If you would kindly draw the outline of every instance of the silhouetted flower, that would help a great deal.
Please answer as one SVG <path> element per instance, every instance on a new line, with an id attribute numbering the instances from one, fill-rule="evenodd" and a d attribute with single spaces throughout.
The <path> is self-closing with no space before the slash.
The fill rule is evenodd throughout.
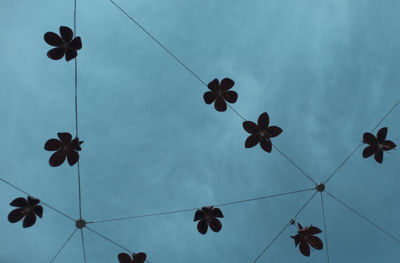
<path id="1" fill-rule="evenodd" d="M 270 138 L 278 136 L 282 131 L 281 127 L 275 126 L 269 126 L 268 128 L 269 122 L 269 115 L 265 112 L 259 116 L 258 121 L 258 125 L 253 122 L 249 121 L 243 122 L 243 127 L 247 132 L 251 134 L 245 141 L 245 147 L 250 148 L 256 146 L 259 142 L 262 149 L 267 152 L 271 152 L 272 148 L 272 144 Z"/>
<path id="2" fill-rule="evenodd" d="M 59 30 L 61 37 L 53 32 L 49 32 L 45 33 L 44 38 L 47 44 L 57 47 L 50 50 L 47 54 L 48 57 L 54 60 L 60 60 L 65 54 L 66 61 L 69 61 L 77 56 L 77 50 L 80 50 L 82 47 L 81 37 L 77 37 L 73 39 L 73 32 L 69 27 L 61 26 Z"/>
<path id="3" fill-rule="evenodd" d="M 206 103 L 206 104 L 210 104 L 215 101 L 215 102 L 214 106 L 216 110 L 221 112 L 226 111 L 227 107 L 225 100 L 226 101 L 230 103 L 234 103 L 237 101 L 238 95 L 235 91 L 229 91 L 233 86 L 234 85 L 234 81 L 228 78 L 224 78 L 221 82 L 221 84 L 220 85 L 218 79 L 215 79 L 208 84 L 208 88 L 212 91 L 209 91 L 205 92 L 203 96 Z"/>
<path id="4" fill-rule="evenodd" d="M 138 253 L 136 253 L 132 255 L 132 259 L 127 253 L 120 253 L 118 256 L 119 262 L 122 263 L 144 263 L 146 259 L 146 254 L 142 252 Z"/>
<path id="5" fill-rule="evenodd" d="M 395 148 L 396 144 L 390 140 L 386 140 L 387 131 L 387 127 L 384 127 L 379 130 L 376 137 L 372 134 L 368 132 L 364 133 L 363 136 L 363 142 L 368 144 L 369 146 L 366 147 L 363 151 L 363 158 L 367 158 L 374 154 L 374 157 L 377 162 L 382 163 L 383 159 L 383 151 L 387 151 Z"/>
<path id="6" fill-rule="evenodd" d="M 24 228 L 30 227 L 35 224 L 36 220 L 36 215 L 42 218 L 43 211 L 43 207 L 41 205 L 37 205 L 40 203 L 40 200 L 28 196 L 28 200 L 22 197 L 14 199 L 10 204 L 11 206 L 18 207 L 18 208 L 13 210 L 9 213 L 8 218 L 9 222 L 14 223 L 18 222 L 24 218 L 23 225 Z"/>
<path id="7" fill-rule="evenodd" d="M 291 236 L 291 238 L 293 238 L 295 242 L 295 244 L 296 248 L 298 244 L 300 244 L 299 249 L 301 253 L 305 256 L 310 256 L 310 245 L 314 248 L 318 250 L 320 250 L 323 248 L 323 244 L 320 238 L 313 236 L 322 232 L 319 228 L 312 226 L 303 228 L 301 224 L 298 223 L 298 228 L 299 228 L 298 232 L 295 236 Z"/>
<path id="8" fill-rule="evenodd" d="M 202 207 L 202 209 L 197 210 L 193 221 L 197 221 L 200 220 L 197 225 L 197 227 L 198 231 L 202 234 L 206 234 L 208 229 L 208 226 L 210 226 L 211 230 L 215 232 L 219 232 L 222 228 L 222 223 L 216 218 L 222 218 L 224 217 L 220 209 L 218 208 L 213 208 L 213 206 L 208 206 L 206 207 Z"/>
<path id="9" fill-rule="evenodd" d="M 70 166 L 74 165 L 79 159 L 79 155 L 77 151 L 80 151 L 81 149 L 80 145 L 84 142 L 79 140 L 78 136 L 72 140 L 72 134 L 65 132 L 63 133 L 57 133 L 60 140 L 56 139 L 51 139 L 47 141 L 44 147 L 46 151 L 57 151 L 50 157 L 49 162 L 50 166 L 56 167 L 61 165 L 65 161 L 66 157 Z"/>

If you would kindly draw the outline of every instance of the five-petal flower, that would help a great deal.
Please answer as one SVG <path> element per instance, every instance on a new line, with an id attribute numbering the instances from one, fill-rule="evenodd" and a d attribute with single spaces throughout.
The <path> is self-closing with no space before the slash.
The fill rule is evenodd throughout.
<path id="1" fill-rule="evenodd" d="M 364 133 L 363 136 L 363 142 L 368 144 L 369 146 L 366 147 L 363 151 L 363 157 L 366 158 L 371 157 L 374 153 L 374 158 L 378 163 L 382 163 L 383 159 L 383 151 L 387 151 L 395 148 L 396 144 L 390 140 L 386 140 L 387 131 L 387 127 L 384 127 L 379 130 L 376 137 L 372 134 L 368 132 Z"/>
<path id="2" fill-rule="evenodd" d="M 77 37 L 73 38 L 73 31 L 69 28 L 65 26 L 61 26 L 59 30 L 61 37 L 53 32 L 49 32 L 45 33 L 44 38 L 45 42 L 50 45 L 56 47 L 52 49 L 47 53 L 48 57 L 54 60 L 59 60 L 65 55 L 66 62 L 77 56 L 77 50 L 80 50 L 82 47 L 81 37 Z"/>
<path id="3" fill-rule="evenodd" d="M 291 236 L 291 238 L 293 238 L 295 242 L 295 244 L 296 248 L 298 244 L 300 244 L 299 249 L 301 253 L 305 256 L 310 256 L 310 245 L 315 249 L 320 250 L 323 248 L 323 244 L 320 238 L 313 236 L 322 232 L 319 228 L 312 226 L 303 228 L 301 224 L 298 223 L 298 228 L 299 228 L 298 232 L 295 236 Z"/>
<path id="4" fill-rule="evenodd" d="M 243 127 L 247 132 L 251 134 L 245 141 L 245 148 L 250 148 L 256 146 L 259 142 L 262 149 L 267 152 L 271 152 L 272 148 L 272 144 L 270 138 L 278 136 L 282 131 L 281 127 L 275 126 L 269 126 L 269 115 L 265 112 L 259 116 L 258 121 L 258 125 L 253 122 L 249 121 L 243 122 Z"/>
<path id="5" fill-rule="evenodd" d="M 222 218 L 224 217 L 221 210 L 218 208 L 213 208 L 213 206 L 205 206 L 207 207 L 202 207 L 202 209 L 197 210 L 195 214 L 194 219 L 193 221 L 197 221 L 200 220 L 197 225 L 197 227 L 198 231 L 202 234 L 206 234 L 208 229 L 208 226 L 210 226 L 211 230 L 215 232 L 219 232 L 222 228 L 222 223 L 216 218 Z"/>
<path id="6" fill-rule="evenodd" d="M 40 204 L 39 206 L 40 201 L 41 200 L 37 199 L 31 197 L 29 195 L 27 199 L 26 199 L 22 197 L 17 198 L 13 200 L 10 204 L 11 206 L 18 207 L 18 208 L 13 210 L 9 213 L 8 218 L 9 222 L 14 223 L 18 222 L 24 218 L 23 225 L 24 228 L 30 227 L 35 224 L 36 220 L 36 216 L 38 216 L 42 219 L 43 212 L 43 208 Z"/>
<path id="7" fill-rule="evenodd" d="M 121 253 L 118 255 L 118 259 L 120 263 L 144 263 L 146 259 L 146 254 L 142 252 L 138 253 L 136 253 L 132 255 L 132 257 L 126 253 Z"/>
<path id="8" fill-rule="evenodd" d="M 50 166 L 56 167 L 61 165 L 65 161 L 66 157 L 70 166 L 73 166 L 79 159 L 79 155 L 77 151 L 80 151 L 81 149 L 80 145 L 84 142 L 79 140 L 78 136 L 72 140 L 72 134 L 65 132 L 62 133 L 57 133 L 60 140 L 56 139 L 51 139 L 46 142 L 44 148 L 48 151 L 57 151 L 50 157 L 49 162 Z"/>
<path id="9" fill-rule="evenodd" d="M 206 104 L 210 104 L 215 101 L 214 106 L 217 111 L 221 112 L 226 111 L 227 107 L 226 101 L 230 103 L 234 103 L 237 101 L 238 95 L 235 91 L 229 91 L 233 86 L 234 85 L 234 81 L 228 78 L 224 78 L 221 82 L 220 85 L 218 79 L 215 79 L 208 84 L 208 88 L 212 91 L 208 91 L 204 93 L 203 97 Z"/>

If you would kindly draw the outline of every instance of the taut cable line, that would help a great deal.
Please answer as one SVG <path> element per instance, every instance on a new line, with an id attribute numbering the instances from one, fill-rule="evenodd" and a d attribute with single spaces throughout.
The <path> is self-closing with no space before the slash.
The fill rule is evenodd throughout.
<path id="1" fill-rule="evenodd" d="M 325 210 L 324 205 L 323 196 L 322 192 L 320 192 L 321 204 L 323 220 L 324 230 L 326 252 L 327 258 L 327 262 L 329 263 L 330 261 L 329 251 L 328 244 L 328 239 L 326 223 Z"/>
<path id="2" fill-rule="evenodd" d="M 63 244 L 59 250 L 58 250 L 56 254 L 50 261 L 50 263 L 52 263 L 61 252 L 71 239 L 76 232 L 77 230 L 76 228 Z"/>

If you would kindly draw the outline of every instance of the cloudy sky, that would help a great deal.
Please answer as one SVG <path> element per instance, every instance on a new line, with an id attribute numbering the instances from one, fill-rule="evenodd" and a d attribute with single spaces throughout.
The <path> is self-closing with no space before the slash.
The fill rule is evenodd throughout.
<path id="1" fill-rule="evenodd" d="M 400 98 L 399 20 L 400 1 L 346 0 L 254 0 L 250 1 L 150 0 L 117 0 L 119 4 L 205 82 L 228 77 L 236 81 L 233 89 L 240 95 L 233 107 L 248 120 L 255 121 L 261 113 L 268 112 L 272 125 L 280 126 L 284 131 L 272 143 L 317 182 L 323 182 L 361 142 L 363 133 L 372 130 Z M 242 119 L 231 110 L 221 113 L 204 103 L 203 95 L 208 89 L 126 17 L 108 0 L 77 0 L 77 34 L 82 37 L 83 47 L 78 56 L 78 102 L 79 136 L 84 142 L 80 156 L 83 219 L 91 221 L 186 209 L 312 188 L 314 184 L 275 149 L 266 154 L 259 146 L 245 150 L 244 143 L 248 135 L 242 128 Z M 49 167 L 48 160 L 51 154 L 43 149 L 44 143 L 61 132 L 75 133 L 74 80 L 74 62 L 52 61 L 45 55 L 50 48 L 43 40 L 44 32 L 57 32 L 61 25 L 73 27 L 73 0 L 12 1 L 2 0 L 0 4 L 1 71 L 0 102 L 0 177 L 74 218 L 79 219 L 77 167 L 65 163 L 59 167 Z M 290 195 L 221 207 L 223 230 L 200 235 L 193 220 L 194 211 L 158 216 L 91 224 L 91 228 L 132 251 L 145 251 L 151 263 L 170 262 L 252 262 L 315 192 L 308 191 Z M 399 153 L 385 154 L 383 164 L 362 157 L 362 146 L 325 186 L 329 192 L 396 237 L 400 239 Z M 0 263 L 49 262 L 75 228 L 74 222 L 44 206 L 44 215 L 32 228 L 23 229 L 21 223 L 10 224 L 6 217 L 13 208 L 9 204 L 14 198 L 26 195 L 0 181 Z M 400 244 L 323 192 L 330 262 L 395 262 L 400 255 Z M 296 233 L 295 226 L 288 226 L 257 262 L 327 262 L 326 249 L 312 251 L 310 259 L 301 255 L 290 236 Z M 124 250 L 84 228 L 87 262 L 117 262 L 117 255 Z M 302 224 L 324 228 L 319 192 L 295 219 Z M 80 232 L 76 232 L 54 262 L 84 262 Z M 388 127 L 388 139 L 400 144 L 400 109 L 395 109 L 377 128 Z M 320 236 L 326 244 L 324 232 Z"/>

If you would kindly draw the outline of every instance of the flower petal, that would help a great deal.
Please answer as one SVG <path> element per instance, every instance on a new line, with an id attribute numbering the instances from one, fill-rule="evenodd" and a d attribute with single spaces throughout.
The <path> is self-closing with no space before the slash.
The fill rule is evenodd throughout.
<path id="1" fill-rule="evenodd" d="M 211 213 L 211 215 L 218 218 L 222 218 L 224 217 L 221 210 L 218 208 L 214 208 Z"/>
<path id="2" fill-rule="evenodd" d="M 280 127 L 276 126 L 271 126 L 269 127 L 268 127 L 266 131 L 266 132 L 270 135 L 268 136 L 272 138 L 277 136 L 281 134 L 282 133 L 282 129 Z"/>
<path id="3" fill-rule="evenodd" d="M 265 112 L 261 114 L 258 119 L 258 128 L 263 130 L 267 128 L 269 124 L 269 115 Z"/>
<path id="4" fill-rule="evenodd" d="M 267 140 L 263 139 L 265 140 L 260 140 L 260 145 L 263 150 L 269 153 L 270 153 L 272 149 L 272 145 L 271 141 Z"/>
<path id="5" fill-rule="evenodd" d="M 63 41 L 60 36 L 53 32 L 48 32 L 44 34 L 44 39 L 46 43 L 52 46 L 59 47 L 63 45 Z"/>
<path id="6" fill-rule="evenodd" d="M 50 59 L 57 60 L 61 59 L 64 56 L 65 52 L 65 48 L 63 47 L 57 47 L 59 48 L 50 49 L 52 50 L 48 51 L 47 55 Z"/>
<path id="7" fill-rule="evenodd" d="M 368 144 L 371 145 L 377 145 L 378 143 L 378 141 L 376 137 L 372 134 L 368 132 L 367 132 L 363 134 L 363 142 Z"/>
<path id="8" fill-rule="evenodd" d="M 216 97 L 215 93 L 211 91 L 208 91 L 204 93 L 203 97 L 206 104 L 210 104 L 215 101 Z"/>
<path id="9" fill-rule="evenodd" d="M 374 158 L 378 163 L 382 163 L 383 159 L 383 151 L 377 151 L 374 156 Z"/>
<path id="10" fill-rule="evenodd" d="M 34 207 L 33 210 L 35 214 L 41 218 L 42 218 L 43 214 L 43 207 L 39 205 L 38 205 Z"/>
<path id="11" fill-rule="evenodd" d="M 8 221 L 11 223 L 15 223 L 19 221 L 24 217 L 24 212 L 23 214 L 24 208 L 17 208 L 19 209 L 15 209 L 10 212 L 8 216 Z"/>
<path id="12" fill-rule="evenodd" d="M 142 252 L 135 254 L 133 257 L 132 263 L 144 263 L 146 259 L 146 254 Z"/>
<path id="13" fill-rule="evenodd" d="M 200 233 L 204 235 L 205 234 L 207 233 L 208 227 L 208 223 L 205 219 L 201 219 L 198 223 L 197 225 L 197 229 Z"/>
<path id="14" fill-rule="evenodd" d="M 10 204 L 11 206 L 18 207 L 23 207 L 27 205 L 27 200 L 25 198 L 19 197 L 21 198 L 17 198 L 13 200 Z"/>
<path id="15" fill-rule="evenodd" d="M 384 127 L 380 129 L 377 134 L 377 138 L 379 142 L 381 142 L 385 141 L 387 133 L 387 127 Z"/>
<path id="16" fill-rule="evenodd" d="M 216 218 L 211 218 L 210 223 L 209 221 L 209 225 L 212 231 L 217 232 L 219 232 L 222 228 L 222 223 Z"/>
<path id="17" fill-rule="evenodd" d="M 387 140 L 382 143 L 384 146 L 386 146 L 383 150 L 385 151 L 393 149 L 397 146 L 396 145 L 393 141 Z"/>
<path id="18" fill-rule="evenodd" d="M 79 138 L 77 137 L 73 139 L 70 145 L 71 145 L 72 148 L 77 151 L 81 151 L 81 147 L 80 146 L 83 142 L 84 141 L 79 141 Z"/>
<path id="19" fill-rule="evenodd" d="M 77 51 L 72 49 L 66 49 L 66 57 L 65 55 L 66 61 L 69 61 L 77 57 Z"/>
<path id="20" fill-rule="evenodd" d="M 30 213 L 28 213 L 25 217 L 23 223 L 23 228 L 27 228 L 32 226 L 34 225 L 36 221 L 36 217 L 34 213 L 32 212 Z"/>
<path id="21" fill-rule="evenodd" d="M 314 248 L 318 250 L 321 250 L 323 248 L 323 244 L 320 238 L 319 238 L 315 236 L 309 236 L 307 242 Z"/>
<path id="22" fill-rule="evenodd" d="M 70 28 L 65 26 L 61 26 L 59 30 L 60 30 L 60 32 L 62 39 L 66 42 L 70 42 L 72 40 L 73 36 L 73 32 Z"/>
<path id="23" fill-rule="evenodd" d="M 197 221 L 203 218 L 204 218 L 204 214 L 202 210 L 197 210 L 195 213 L 195 215 L 193 221 Z"/>
<path id="24" fill-rule="evenodd" d="M 77 37 L 70 42 L 70 47 L 75 50 L 80 50 L 82 48 L 82 44 L 81 39 L 80 37 Z"/>
<path id="25" fill-rule="evenodd" d="M 246 121 L 242 123 L 244 130 L 251 134 L 255 134 L 258 133 L 258 129 L 257 125 L 253 122 L 249 121 Z"/>
<path id="26" fill-rule="evenodd" d="M 70 133 L 66 132 L 61 132 L 56 134 L 58 135 L 58 136 L 64 145 L 68 145 L 71 141 L 72 139 L 72 135 Z"/>
<path id="27" fill-rule="evenodd" d="M 120 263 L 131 263 L 131 261 L 132 261 L 130 256 L 128 254 L 124 253 L 120 253 L 119 255 L 118 253 L 118 259 Z"/>
<path id="28" fill-rule="evenodd" d="M 215 79 L 208 84 L 208 88 L 212 91 L 217 91 L 219 88 L 219 83 L 218 79 Z"/>
<path id="29" fill-rule="evenodd" d="M 227 107 L 226 103 L 222 97 L 217 97 L 215 102 L 214 106 L 217 111 L 222 112 L 226 111 Z"/>
<path id="30" fill-rule="evenodd" d="M 79 158 L 79 154 L 75 151 L 69 151 L 67 154 L 67 159 L 70 166 L 72 166 L 76 163 L 78 162 Z"/>
<path id="31" fill-rule="evenodd" d="M 58 151 L 54 153 L 53 153 L 49 160 L 49 162 L 50 166 L 55 167 L 59 166 L 65 161 L 66 157 L 66 152 L 61 150 Z"/>
<path id="32" fill-rule="evenodd" d="M 310 256 L 310 248 L 308 244 L 305 240 L 302 240 L 300 243 L 300 244 L 299 248 L 301 253 L 305 256 Z"/>
<path id="33" fill-rule="evenodd" d="M 318 234 L 322 232 L 319 228 L 316 227 L 311 225 L 307 230 L 307 232 L 306 230 L 307 234 L 309 234 L 313 235 Z"/>
<path id="34" fill-rule="evenodd" d="M 61 141 L 60 141 L 56 139 L 49 139 L 45 144 L 44 149 L 48 151 L 55 151 L 59 149 L 59 148 L 63 146 L 62 145 Z"/>
<path id="35" fill-rule="evenodd" d="M 234 81 L 232 79 L 228 78 L 224 78 L 221 82 L 220 88 L 223 90 L 227 91 L 227 90 L 231 89 L 234 85 Z"/>
<path id="36" fill-rule="evenodd" d="M 364 149 L 362 155 L 363 153 L 363 158 L 367 158 L 374 154 L 377 150 L 375 146 L 372 146 L 370 145 L 368 146 Z"/>
<path id="37" fill-rule="evenodd" d="M 34 206 L 40 203 L 40 200 L 32 197 L 28 196 L 28 204 L 32 206 Z"/>
<path id="38" fill-rule="evenodd" d="M 246 139 L 245 144 L 245 148 L 249 148 L 253 147 L 259 143 L 257 142 L 260 142 L 259 136 L 258 136 L 254 134 L 251 135 Z"/>
<path id="39" fill-rule="evenodd" d="M 234 91 L 227 91 L 223 96 L 223 97 L 226 101 L 230 103 L 234 103 L 236 102 L 238 98 L 238 94 Z"/>

